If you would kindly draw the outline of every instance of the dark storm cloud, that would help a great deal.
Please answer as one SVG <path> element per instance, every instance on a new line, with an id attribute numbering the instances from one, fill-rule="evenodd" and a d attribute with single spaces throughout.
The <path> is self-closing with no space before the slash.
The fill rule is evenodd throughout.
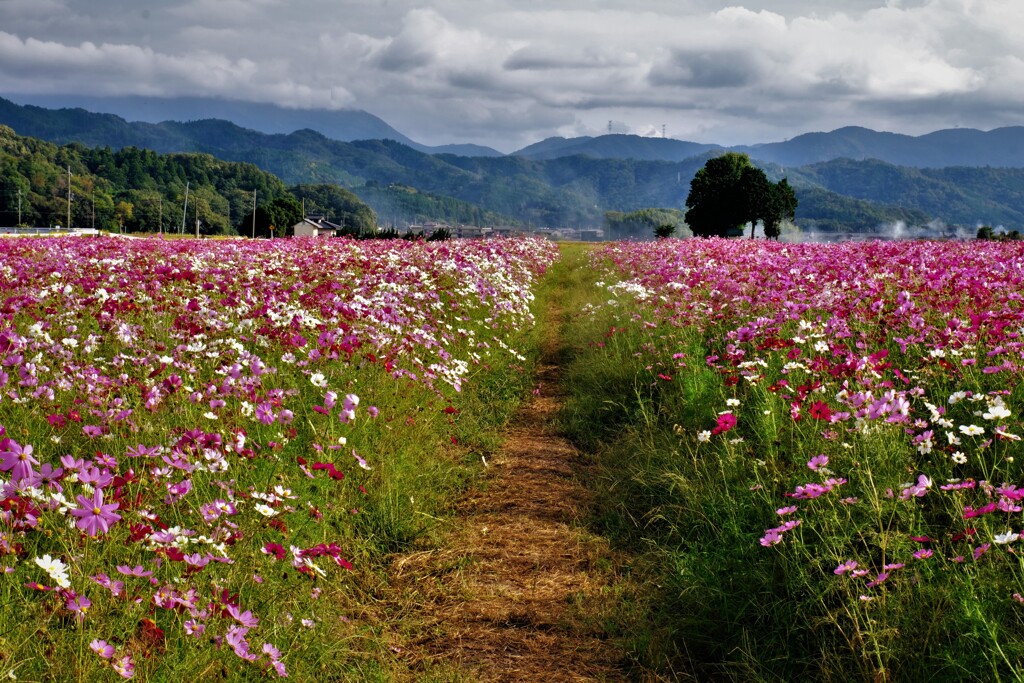
<path id="1" fill-rule="evenodd" d="M 649 82 L 655 86 L 677 86 L 699 88 L 734 88 L 749 85 L 758 81 L 762 71 L 756 56 L 748 51 L 733 49 L 713 51 L 674 50 L 670 59 L 655 66 L 649 74 Z"/>

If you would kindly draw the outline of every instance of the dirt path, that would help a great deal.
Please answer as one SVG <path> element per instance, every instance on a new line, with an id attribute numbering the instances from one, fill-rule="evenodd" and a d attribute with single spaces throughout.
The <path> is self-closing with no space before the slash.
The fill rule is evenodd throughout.
<path id="1" fill-rule="evenodd" d="M 556 435 L 553 423 L 561 404 L 558 358 L 562 351 L 556 333 L 548 337 L 538 375 L 539 391 L 521 409 L 507 431 L 506 443 L 490 463 L 482 488 L 472 491 L 460 505 L 452 537 L 444 548 L 405 557 L 395 565 L 393 579 L 418 592 L 423 626 L 409 650 L 435 681 L 437 672 L 459 680 L 512 682 L 609 681 L 626 680 L 617 651 L 605 641 L 593 615 L 596 602 L 609 598 L 610 551 L 605 542 L 576 525 L 586 504 L 586 492 L 574 476 L 585 463 L 571 444 Z M 548 316 L 553 329 L 558 317 Z"/>

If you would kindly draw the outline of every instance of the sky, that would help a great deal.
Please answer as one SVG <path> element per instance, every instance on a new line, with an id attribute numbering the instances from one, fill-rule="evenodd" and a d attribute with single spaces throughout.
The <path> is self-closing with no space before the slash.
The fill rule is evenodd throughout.
<path id="1" fill-rule="evenodd" d="M 1024 23 L 1022 0 L 739 0 L 737 5 L 707 0 L 103 0 L 0 0 L 0 95 L 49 95 L 205 97 L 272 103 L 291 108 L 362 109 L 380 117 L 411 138 L 430 145 L 473 142 L 508 152 L 547 137 L 630 133 L 671 138 L 728 145 L 780 141 L 802 133 L 853 125 L 914 135 L 957 126 L 985 129 L 1024 123 L 1024 43 L 1014 35 Z"/>

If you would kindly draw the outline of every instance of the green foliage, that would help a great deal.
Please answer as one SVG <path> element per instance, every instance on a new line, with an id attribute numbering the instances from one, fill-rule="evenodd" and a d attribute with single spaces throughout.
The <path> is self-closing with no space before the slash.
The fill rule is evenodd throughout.
<path id="1" fill-rule="evenodd" d="M 647 208 L 627 213 L 613 211 L 605 213 L 604 218 L 605 233 L 612 239 L 637 239 L 642 240 L 649 239 L 652 233 L 658 236 L 657 231 L 661 226 L 672 227 L 671 235 L 685 226 L 683 212 L 677 209 Z"/>
<path id="2" fill-rule="evenodd" d="M 654 230 L 655 237 L 662 239 L 670 237 L 676 232 L 676 226 L 671 224 L 664 224 L 657 226 Z"/>

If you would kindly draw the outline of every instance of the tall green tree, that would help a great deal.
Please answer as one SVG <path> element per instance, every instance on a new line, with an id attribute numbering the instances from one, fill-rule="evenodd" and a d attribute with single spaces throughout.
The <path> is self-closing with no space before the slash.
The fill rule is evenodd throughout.
<path id="1" fill-rule="evenodd" d="M 777 183 L 771 186 L 765 213 L 762 217 L 764 225 L 765 237 L 771 239 L 778 239 L 782 220 L 793 220 L 798 203 L 794 190 L 788 183 L 788 179 L 784 178 Z"/>
<path id="2" fill-rule="evenodd" d="M 707 237 L 714 236 L 727 236 L 732 230 L 739 229 L 750 219 L 743 189 L 744 170 L 751 167 L 748 154 L 730 152 L 710 160 L 694 175 L 686 202 L 687 210 L 685 217 L 686 222 L 695 236 Z"/>
<path id="3" fill-rule="evenodd" d="M 739 203 L 742 210 L 741 217 L 744 223 L 750 222 L 751 226 L 751 240 L 755 237 L 757 223 L 765 218 L 765 213 L 773 195 L 774 186 L 761 169 L 753 166 L 745 167 L 741 174 L 739 193 Z"/>
<path id="4" fill-rule="evenodd" d="M 748 222 L 751 226 L 751 239 L 755 236 L 758 221 L 763 223 L 766 238 L 778 238 L 779 226 L 783 219 L 794 219 L 797 203 L 795 193 L 785 178 L 778 183 L 771 183 L 764 172 L 751 164 L 747 154 L 731 152 L 709 160 L 695 175 L 687 201 L 686 221 L 695 236 L 717 236 L 742 235 L 744 227 Z"/>

